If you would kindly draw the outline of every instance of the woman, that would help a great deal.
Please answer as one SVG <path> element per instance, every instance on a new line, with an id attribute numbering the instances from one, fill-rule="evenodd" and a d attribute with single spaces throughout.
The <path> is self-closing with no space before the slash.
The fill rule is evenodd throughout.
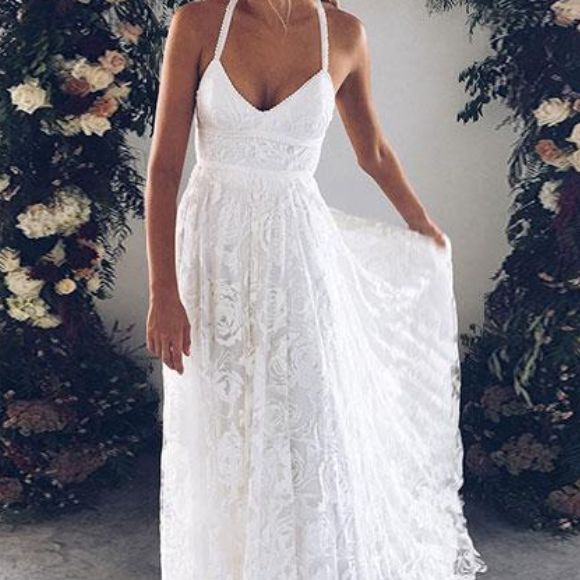
<path id="1" fill-rule="evenodd" d="M 322 0 L 292 0 L 290 13 L 283 16 L 281 0 L 208 0 L 179 8 L 172 21 L 166 48 L 146 193 L 147 239 L 150 273 L 150 307 L 147 332 L 148 349 L 162 359 L 164 384 L 161 510 L 161 559 L 163 580 L 437 580 L 470 579 L 485 568 L 466 531 L 460 496 L 462 451 L 457 426 L 458 375 L 455 313 L 449 240 L 433 222 L 412 189 L 382 131 L 371 99 L 368 49 L 363 25 L 357 18 Z M 313 175 L 336 104 L 360 165 L 388 196 L 409 227 L 395 227 L 345 214 L 325 204 Z M 176 199 L 192 119 L 195 123 L 196 163 L 176 212 Z"/>

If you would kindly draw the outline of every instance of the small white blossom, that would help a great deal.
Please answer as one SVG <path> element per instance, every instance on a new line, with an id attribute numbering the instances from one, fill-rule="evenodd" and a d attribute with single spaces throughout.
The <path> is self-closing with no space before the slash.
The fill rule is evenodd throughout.
<path id="1" fill-rule="evenodd" d="M 10 181 L 10 176 L 6 174 L 2 174 L 1 176 L 0 174 L 0 194 L 2 194 L 10 187 L 11 179 Z"/>
<path id="2" fill-rule="evenodd" d="M 568 159 L 571 165 L 576 171 L 580 172 L 580 149 L 575 150 L 571 155 L 569 155 Z"/>
<path id="3" fill-rule="evenodd" d="M 559 209 L 559 194 L 556 189 L 561 185 L 561 181 L 549 181 L 544 183 L 540 191 L 538 196 L 542 206 L 547 210 L 553 212 L 557 212 Z"/>
<path id="4" fill-rule="evenodd" d="M 30 79 L 20 84 L 7 89 L 10 92 L 12 104 L 19 110 L 31 115 L 38 109 L 52 106 L 48 100 L 48 93 L 40 85 L 38 79 Z"/>
<path id="5" fill-rule="evenodd" d="M 86 283 L 87 289 L 90 293 L 95 293 L 100 289 L 101 285 L 101 280 L 97 273 L 90 277 Z"/>
<path id="6" fill-rule="evenodd" d="M 56 315 L 48 313 L 43 316 L 36 318 L 31 318 L 30 322 L 33 326 L 38 327 L 44 329 L 48 329 L 56 327 L 61 324 L 61 319 Z"/>
<path id="7" fill-rule="evenodd" d="M 44 281 L 30 277 L 30 272 L 28 268 L 19 268 L 6 273 L 4 280 L 7 288 L 15 295 L 24 298 L 31 298 L 38 297 L 41 290 L 44 285 Z"/>
<path id="8" fill-rule="evenodd" d="M 57 282 L 54 286 L 56 293 L 62 295 L 66 295 L 70 294 L 75 291 L 77 286 L 75 281 L 69 278 L 64 278 Z"/>
<path id="9" fill-rule="evenodd" d="M 124 99 L 128 97 L 131 91 L 130 83 L 126 83 L 118 84 L 114 84 L 105 92 L 105 97 L 111 97 L 120 100 Z"/>
<path id="10" fill-rule="evenodd" d="M 566 140 L 573 143 L 578 147 L 580 148 L 580 123 L 579 123 L 574 126 L 574 127 L 572 131 Z"/>
<path id="11" fill-rule="evenodd" d="M 0 252 L 0 272 L 7 273 L 19 269 L 21 266 L 20 256 L 20 252 L 13 248 L 8 247 L 4 247 Z"/>
<path id="12" fill-rule="evenodd" d="M 84 113 L 79 119 L 82 132 L 88 136 L 95 134 L 99 136 L 103 136 L 105 132 L 111 129 L 111 123 L 107 118 L 90 113 Z"/>
<path id="13" fill-rule="evenodd" d="M 21 321 L 25 321 L 31 319 L 36 319 L 45 316 L 48 311 L 48 306 L 44 300 L 38 297 L 27 298 L 20 296 L 11 296 L 6 299 L 7 311 L 10 316 L 15 319 Z"/>
<path id="14" fill-rule="evenodd" d="M 563 121 L 569 117 L 571 110 L 571 106 L 569 101 L 565 101 L 559 98 L 551 98 L 542 102 L 538 108 L 533 112 L 539 125 L 553 126 Z"/>
<path id="15" fill-rule="evenodd" d="M 60 238 L 53 247 L 48 253 L 43 256 L 44 260 L 51 262 L 57 266 L 61 266 L 65 262 L 66 256 L 64 242 Z"/>

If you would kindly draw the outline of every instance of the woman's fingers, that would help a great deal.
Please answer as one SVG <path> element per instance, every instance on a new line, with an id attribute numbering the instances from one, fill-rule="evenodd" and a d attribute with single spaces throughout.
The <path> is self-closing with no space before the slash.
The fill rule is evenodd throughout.
<path id="1" fill-rule="evenodd" d="M 182 336 L 183 336 L 182 345 L 183 352 L 188 356 L 190 355 L 191 351 L 191 332 L 190 327 L 188 322 L 184 326 Z"/>
<path id="2" fill-rule="evenodd" d="M 147 348 L 152 355 L 155 356 L 159 356 L 158 352 L 157 351 L 157 344 L 156 342 L 154 333 L 152 331 L 148 331 L 147 334 Z"/>

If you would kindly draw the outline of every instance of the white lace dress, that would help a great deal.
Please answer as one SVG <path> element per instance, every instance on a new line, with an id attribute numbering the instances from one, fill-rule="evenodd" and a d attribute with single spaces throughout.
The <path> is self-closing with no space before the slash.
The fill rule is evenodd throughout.
<path id="1" fill-rule="evenodd" d="M 164 366 L 163 435 L 160 521 L 162 580 L 469 580 L 485 567 L 467 532 L 460 498 L 462 449 L 458 429 L 459 370 L 451 253 L 417 232 L 346 214 L 325 204 L 313 175 L 334 109 L 334 89 L 328 70 L 327 20 L 321 0 L 316 0 L 322 43 L 322 67 L 296 91 L 268 111 L 257 109 L 235 89 L 220 60 L 236 1 L 228 1 L 214 57 L 198 86 L 195 117 L 196 163 L 178 208 L 176 245 L 179 289 L 192 326 L 192 354 L 185 358 L 183 376 Z"/>

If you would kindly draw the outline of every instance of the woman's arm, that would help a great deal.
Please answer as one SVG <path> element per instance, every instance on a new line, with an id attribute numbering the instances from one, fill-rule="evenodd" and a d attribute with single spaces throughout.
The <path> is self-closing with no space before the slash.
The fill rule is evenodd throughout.
<path id="1" fill-rule="evenodd" d="M 349 55 L 348 72 L 337 94 L 337 108 L 355 153 L 359 165 L 379 186 L 406 222 L 410 228 L 431 237 L 442 246 L 446 245 L 444 235 L 429 217 L 405 175 L 400 161 L 381 129 L 380 122 L 372 101 L 370 81 L 370 62 L 368 45 L 364 25 L 354 16 L 345 14 L 349 19 L 343 18 L 342 35 L 343 43 L 350 45 L 344 53 Z"/>
<path id="2" fill-rule="evenodd" d="M 165 46 L 153 137 L 148 161 L 145 197 L 145 221 L 147 254 L 149 270 L 149 308 L 147 324 L 147 349 L 178 373 L 183 373 L 182 354 L 189 354 L 190 328 L 186 313 L 179 297 L 175 265 L 175 249 L 176 201 L 186 152 L 193 113 L 195 93 L 198 81 L 197 63 L 201 52 L 202 36 L 196 33 L 196 13 L 197 6 L 189 5 L 174 12 Z"/>

